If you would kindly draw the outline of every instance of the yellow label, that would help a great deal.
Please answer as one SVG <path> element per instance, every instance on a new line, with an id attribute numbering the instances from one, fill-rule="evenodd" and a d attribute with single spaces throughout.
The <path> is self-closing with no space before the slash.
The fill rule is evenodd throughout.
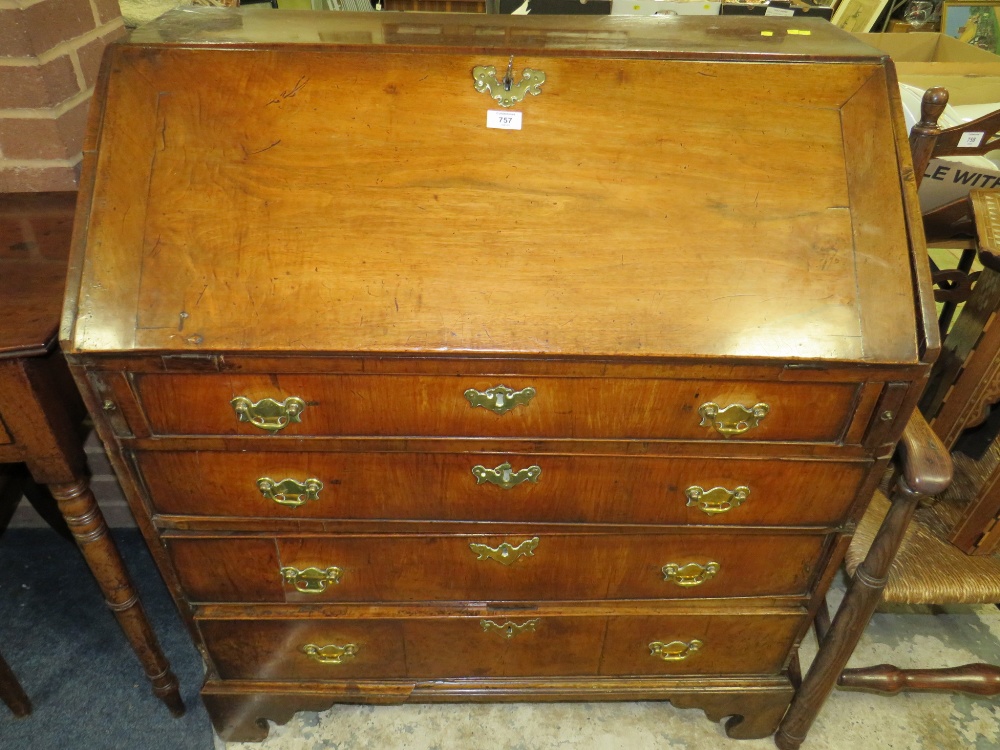
<path id="1" fill-rule="evenodd" d="M 759 35 L 767 37 L 773 36 L 773 31 L 761 31 Z"/>

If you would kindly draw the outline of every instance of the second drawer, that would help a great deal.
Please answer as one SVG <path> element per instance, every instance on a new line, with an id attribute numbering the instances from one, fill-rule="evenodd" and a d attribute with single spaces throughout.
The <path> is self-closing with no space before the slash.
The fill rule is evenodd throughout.
<path id="1" fill-rule="evenodd" d="M 321 602 L 507 601 L 581 600 L 802 595 L 808 591 L 826 537 L 814 535 L 655 534 L 533 534 L 516 535 L 367 535 L 328 537 L 196 537 L 173 535 L 164 537 L 189 600 L 196 602 Z"/>
<path id="2" fill-rule="evenodd" d="M 150 451 L 135 456 L 156 512 L 177 515 L 336 519 L 367 519 L 670 524 L 789 525 L 826 525 L 839 523 L 848 510 L 868 467 L 868 463 L 806 460 L 769 461 L 727 458 L 569 455 L 551 454 L 372 452 L 358 453 Z"/>

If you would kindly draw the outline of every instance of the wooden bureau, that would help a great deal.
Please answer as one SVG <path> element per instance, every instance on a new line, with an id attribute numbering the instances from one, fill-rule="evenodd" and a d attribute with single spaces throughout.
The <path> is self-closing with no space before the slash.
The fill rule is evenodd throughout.
<path id="1" fill-rule="evenodd" d="M 203 695 L 218 732 L 228 740 L 262 739 L 271 720 L 344 702 L 666 699 L 728 721 L 730 737 L 761 737 L 773 732 L 793 694 L 798 647 L 911 411 L 938 345 L 905 135 L 889 61 L 826 23 L 780 18 L 582 18 L 344 14 L 185 8 L 109 47 L 92 112 L 62 337 L 65 351 L 148 541 L 209 668 Z"/>

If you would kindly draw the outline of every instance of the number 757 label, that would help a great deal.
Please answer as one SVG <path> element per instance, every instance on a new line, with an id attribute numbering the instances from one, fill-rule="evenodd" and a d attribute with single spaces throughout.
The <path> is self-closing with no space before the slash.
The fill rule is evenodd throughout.
<path id="1" fill-rule="evenodd" d="M 487 128 L 517 130 L 522 129 L 522 112 L 516 111 L 487 110 Z"/>

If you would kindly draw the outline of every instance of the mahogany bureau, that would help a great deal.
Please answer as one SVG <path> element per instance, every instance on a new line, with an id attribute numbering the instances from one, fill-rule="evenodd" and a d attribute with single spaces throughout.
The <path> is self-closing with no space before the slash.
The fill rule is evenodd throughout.
<path id="1" fill-rule="evenodd" d="M 149 543 L 208 666 L 203 696 L 219 734 L 230 740 L 263 739 L 267 722 L 340 702 L 658 700 L 702 708 L 737 738 L 771 734 L 791 699 L 798 647 L 905 422 L 938 346 L 907 148 L 890 62 L 826 23 L 766 18 L 583 18 L 344 14 L 184 9 L 109 47 L 91 117 L 62 343 Z"/>

